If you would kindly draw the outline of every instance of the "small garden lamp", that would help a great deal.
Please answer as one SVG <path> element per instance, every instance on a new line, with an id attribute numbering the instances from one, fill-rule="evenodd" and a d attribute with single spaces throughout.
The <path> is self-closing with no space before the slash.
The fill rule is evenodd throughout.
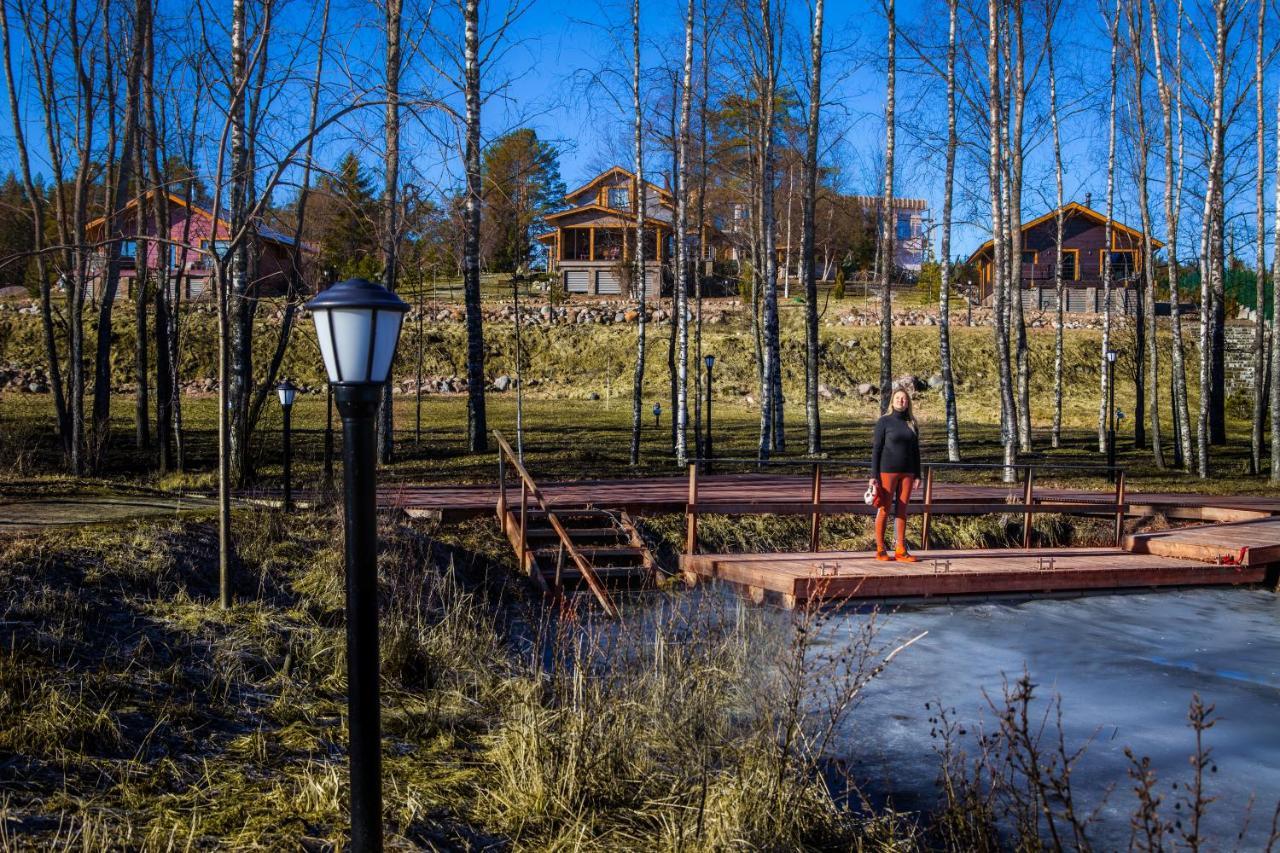
<path id="1" fill-rule="evenodd" d="M 655 428 L 660 427 L 660 416 L 662 411 L 660 403 L 655 403 L 652 407 L 652 413 L 655 419 Z"/>
<path id="2" fill-rule="evenodd" d="M 291 467 L 291 411 L 297 391 L 296 387 L 286 378 L 277 385 L 277 392 L 283 413 L 283 483 L 284 489 L 283 506 L 286 512 L 292 510 Z"/>
<path id="3" fill-rule="evenodd" d="M 381 764 L 377 574 L 376 461 L 375 421 L 384 385 L 389 377 L 407 304 L 380 284 L 361 279 L 351 279 L 330 287 L 306 303 L 313 316 L 324 364 L 343 424 L 343 457 L 349 731 L 351 846 L 352 851 L 380 851 L 382 847 Z"/>

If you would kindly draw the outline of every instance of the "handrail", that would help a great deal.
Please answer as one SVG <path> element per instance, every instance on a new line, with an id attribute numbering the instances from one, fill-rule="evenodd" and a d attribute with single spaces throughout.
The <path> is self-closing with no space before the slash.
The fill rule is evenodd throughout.
<path id="1" fill-rule="evenodd" d="M 523 571 L 526 551 L 526 540 L 527 496 L 531 494 L 546 516 L 549 523 L 560 539 L 562 548 L 574 563 L 601 605 L 611 617 L 618 618 L 619 612 L 593 567 L 581 554 L 572 541 L 566 529 L 545 499 L 543 494 L 515 452 L 499 431 L 494 430 L 493 435 L 499 448 L 500 489 L 499 502 L 501 508 L 505 509 L 505 482 L 504 459 L 514 467 L 522 485 L 520 519 L 520 566 Z"/>
<path id="2" fill-rule="evenodd" d="M 1047 470 L 1094 471 L 1107 472 L 1124 470 L 1122 465 L 1030 462 L 935 462 L 923 463 L 922 467 L 980 470 L 1028 469 Z M 712 459 L 691 457 L 687 463 L 704 465 L 708 462 L 759 466 L 783 466 L 806 467 L 815 465 L 862 468 L 871 469 L 872 460 L 819 458 L 791 458 L 777 459 L 773 458 L 762 460 L 751 457 L 723 457 L 717 456 Z"/>
<path id="3" fill-rule="evenodd" d="M 1127 509 L 1125 471 L 1121 466 L 1059 466 L 1033 463 L 996 464 L 978 463 L 932 463 L 922 466 L 925 474 L 921 537 L 923 550 L 929 550 L 932 515 L 969 514 L 985 514 L 1021 512 L 1023 516 L 1023 549 L 1031 549 L 1033 516 L 1038 513 L 1068 513 L 1074 510 L 1103 508 L 1115 513 L 1114 536 L 1118 548 L 1122 538 L 1124 517 Z M 699 501 L 699 478 L 701 460 L 693 459 L 689 465 L 689 491 L 686 506 L 686 554 L 696 554 L 698 549 L 698 517 L 700 513 L 735 514 L 808 514 L 810 518 L 810 552 L 818 553 L 821 519 L 824 514 L 850 514 L 867 512 L 862 504 L 822 500 L 822 460 L 778 460 L 779 464 L 806 464 L 813 470 L 810 501 L 783 500 L 747 501 L 737 500 Z M 1012 467 L 1026 469 L 1020 502 L 995 503 L 990 501 L 952 498 L 934 502 L 934 469 L 941 467 L 987 468 L 1004 469 Z M 1087 469 L 1114 471 L 1115 489 L 1110 501 L 1086 501 L 1063 498 L 1037 499 L 1035 494 L 1036 472 L 1043 468 Z M 853 463 L 869 468 L 869 463 Z"/>

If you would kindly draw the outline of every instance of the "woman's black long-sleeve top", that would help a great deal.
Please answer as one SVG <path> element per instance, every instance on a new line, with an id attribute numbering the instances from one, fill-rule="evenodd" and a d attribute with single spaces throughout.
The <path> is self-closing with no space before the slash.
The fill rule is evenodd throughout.
<path id="1" fill-rule="evenodd" d="M 908 473 L 919 479 L 921 475 L 919 444 L 917 432 L 903 414 L 896 411 L 891 411 L 879 418 L 875 426 L 872 455 L 872 478 L 879 482 L 880 473 Z"/>

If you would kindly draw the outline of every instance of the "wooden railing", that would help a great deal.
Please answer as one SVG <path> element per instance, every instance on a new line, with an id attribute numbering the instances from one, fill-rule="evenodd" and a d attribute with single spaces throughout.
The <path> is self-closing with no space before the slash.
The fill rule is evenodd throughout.
<path id="1" fill-rule="evenodd" d="M 523 571 L 526 567 L 526 560 L 530 564 L 535 580 L 545 586 L 545 581 L 536 568 L 536 560 L 529 552 L 527 540 L 529 502 L 531 497 L 546 516 L 548 522 L 559 538 L 561 552 L 572 560 L 600 604 L 611 617 L 618 617 L 619 612 L 591 563 L 584 558 L 572 541 L 565 527 L 545 499 L 541 491 L 505 438 L 496 429 L 493 434 L 498 446 L 498 479 L 499 485 L 498 514 L 504 527 L 507 522 L 507 465 L 514 470 L 520 483 L 518 553 L 519 565 Z M 559 570 L 554 585 L 559 586 Z"/>
<path id="2" fill-rule="evenodd" d="M 977 515 L 1021 513 L 1023 517 L 1023 548 L 1031 549 L 1032 518 L 1037 514 L 1114 514 L 1114 538 L 1117 548 L 1122 541 L 1124 516 L 1128 510 L 1124 468 L 1105 466 L 1054 465 L 1038 463 L 935 463 L 924 466 L 924 492 L 920 512 L 922 519 L 921 548 L 930 548 L 930 528 L 933 517 L 939 515 Z M 755 500 L 706 500 L 700 496 L 699 476 L 704 460 L 693 460 L 689 466 L 689 492 L 686 507 L 686 554 L 696 554 L 698 549 L 698 519 L 701 514 L 747 515 L 752 514 L 806 515 L 810 517 L 809 551 L 818 553 L 822 518 L 829 515 L 872 514 L 876 511 L 861 501 L 829 501 L 823 499 L 823 467 L 836 467 L 870 471 L 871 462 L 856 460 L 773 460 L 762 464 L 754 460 L 715 459 L 717 465 L 738 463 L 756 466 L 809 466 L 811 470 L 810 501 L 777 499 Z M 934 500 L 934 472 L 939 469 L 961 469 L 1021 472 L 1022 502 L 999 502 L 968 499 Z M 1037 472 L 1054 469 L 1105 473 L 1114 477 L 1114 492 L 1110 500 L 1037 499 L 1035 491 Z"/>

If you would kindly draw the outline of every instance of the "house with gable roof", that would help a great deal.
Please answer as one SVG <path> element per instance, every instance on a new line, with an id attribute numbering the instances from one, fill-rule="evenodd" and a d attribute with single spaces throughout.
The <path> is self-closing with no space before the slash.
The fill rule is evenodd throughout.
<path id="1" fill-rule="evenodd" d="M 1106 216 L 1089 207 L 1087 203 L 1072 202 L 1063 206 L 1062 272 L 1065 292 L 1065 310 L 1069 312 L 1096 312 L 1105 310 L 1103 272 L 1109 264 L 1113 283 L 1112 310 L 1131 314 L 1137 309 L 1137 295 L 1143 272 L 1142 232 L 1116 220 L 1111 220 L 1111 243 L 1106 245 Z M 1020 285 L 1025 289 L 1024 304 L 1033 309 L 1057 308 L 1055 270 L 1057 261 L 1056 218 L 1056 209 L 1022 224 Z M 994 262 L 993 241 L 988 240 L 969 257 L 968 264 L 976 269 L 978 281 L 972 283 L 983 303 L 991 299 Z M 1160 250 L 1165 244 L 1151 236 L 1152 251 Z"/>

